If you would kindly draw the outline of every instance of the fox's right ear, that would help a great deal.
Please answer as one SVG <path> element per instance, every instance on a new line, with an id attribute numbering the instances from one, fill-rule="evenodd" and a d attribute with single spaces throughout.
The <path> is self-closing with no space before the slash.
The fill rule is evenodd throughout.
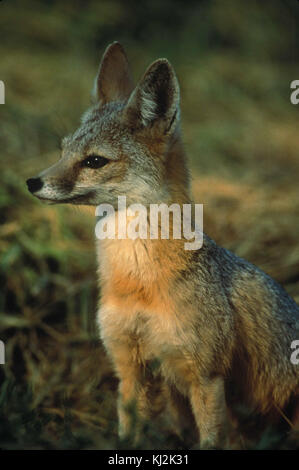
<path id="1" fill-rule="evenodd" d="M 126 54 L 120 43 L 114 42 L 108 46 L 103 56 L 95 81 L 93 92 L 93 97 L 95 101 L 104 104 L 111 101 L 124 101 L 129 97 L 134 87 Z"/>
<path id="2" fill-rule="evenodd" d="M 151 127 L 158 129 L 164 134 L 171 134 L 178 124 L 180 116 L 180 94 L 178 81 L 173 68 L 167 59 L 158 59 L 149 67 L 130 97 L 124 111 L 124 115 L 127 122 L 132 128 L 139 129 Z"/>

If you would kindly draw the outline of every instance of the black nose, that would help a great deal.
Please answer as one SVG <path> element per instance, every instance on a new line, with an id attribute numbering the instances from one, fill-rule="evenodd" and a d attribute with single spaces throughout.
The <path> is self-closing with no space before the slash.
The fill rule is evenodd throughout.
<path id="1" fill-rule="evenodd" d="M 39 190 L 43 187 L 43 183 L 41 179 L 39 178 L 31 178 L 26 181 L 28 188 L 31 193 L 33 193 Z"/>

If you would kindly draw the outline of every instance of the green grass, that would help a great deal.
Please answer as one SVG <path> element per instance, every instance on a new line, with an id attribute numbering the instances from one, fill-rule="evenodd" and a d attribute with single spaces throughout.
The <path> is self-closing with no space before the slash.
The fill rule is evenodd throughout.
<path id="1" fill-rule="evenodd" d="M 8 449 L 123 448 L 130 445 L 117 440 L 116 397 L 117 381 L 98 338 L 95 322 L 98 294 L 94 248 L 94 211 L 64 207 L 44 206 L 29 195 L 24 181 L 59 158 L 59 140 L 77 126 L 80 115 L 90 103 L 90 92 L 100 56 L 108 43 L 118 39 L 125 45 L 137 80 L 151 61 L 163 56 L 168 57 L 176 69 L 181 86 L 184 140 L 193 172 L 193 188 L 197 202 L 204 202 L 204 228 L 216 241 L 255 263 L 277 279 L 299 302 L 299 237 L 298 158 L 299 138 L 297 126 L 298 109 L 289 102 L 290 82 L 297 78 L 298 41 L 296 29 L 299 13 L 299 3 L 294 1 L 262 2 L 180 1 L 78 1 L 74 2 L 9 0 L 0 3 L 0 79 L 6 83 L 6 104 L 0 107 L 1 118 L 0 133 L 1 150 L 0 169 L 0 280 L 1 290 L 0 337 L 6 344 L 6 365 L 0 367 L 0 447 Z M 243 441 L 243 448 L 289 448 L 297 446 L 268 430 L 259 441 Z M 150 427 L 142 447 L 183 448 L 185 444 Z"/>

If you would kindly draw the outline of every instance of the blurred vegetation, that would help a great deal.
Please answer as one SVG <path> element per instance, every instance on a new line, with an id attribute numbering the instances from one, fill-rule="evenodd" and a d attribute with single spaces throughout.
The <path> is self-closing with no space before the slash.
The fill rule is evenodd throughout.
<path id="1" fill-rule="evenodd" d="M 60 138 L 77 126 L 81 114 L 89 104 L 91 88 L 100 57 L 108 43 L 119 39 L 127 51 L 137 79 L 152 60 L 165 56 L 174 64 L 181 86 L 184 140 L 193 171 L 193 188 L 197 202 L 204 202 L 204 228 L 216 241 L 258 265 L 283 284 L 295 299 L 299 302 L 299 202 L 298 176 L 299 158 L 298 108 L 290 103 L 290 82 L 298 77 L 298 35 L 299 3 L 295 0 L 241 2 L 236 0 L 221 1 L 133 0 L 19 1 L 7 0 L 0 3 L 0 79 L 6 83 L 6 104 L 1 106 L 0 217 L 0 278 L 1 290 L 0 337 L 6 344 L 6 365 L 0 367 L 0 447 L 7 449 L 31 448 L 35 449 L 124 448 L 127 444 L 118 442 L 115 404 L 117 383 L 108 360 L 98 339 L 94 320 L 97 302 L 96 269 L 94 250 L 94 214 L 92 210 L 43 205 L 29 195 L 24 181 L 58 159 Z M 286 443 L 285 435 L 273 435 L 269 429 L 258 442 L 236 438 L 242 448 L 295 448 L 296 443 Z M 148 430 L 148 439 L 141 447 L 184 448 L 184 444 L 169 436 L 163 439 L 158 430 Z"/>

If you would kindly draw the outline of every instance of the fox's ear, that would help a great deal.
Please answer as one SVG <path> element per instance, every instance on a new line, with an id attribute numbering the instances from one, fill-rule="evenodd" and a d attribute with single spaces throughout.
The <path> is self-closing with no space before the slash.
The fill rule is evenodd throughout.
<path id="1" fill-rule="evenodd" d="M 93 96 L 96 102 L 100 102 L 104 104 L 111 101 L 119 101 L 127 100 L 131 93 L 134 87 L 126 54 L 120 43 L 114 42 L 108 46 L 102 58 L 95 81 L 93 93 Z"/>
<path id="2" fill-rule="evenodd" d="M 125 109 L 125 117 L 131 126 L 137 128 L 143 128 L 157 124 L 164 134 L 170 133 L 174 130 L 179 118 L 179 85 L 174 71 L 167 59 L 158 59 L 148 68 L 143 77 L 133 92 L 129 99 Z"/>

